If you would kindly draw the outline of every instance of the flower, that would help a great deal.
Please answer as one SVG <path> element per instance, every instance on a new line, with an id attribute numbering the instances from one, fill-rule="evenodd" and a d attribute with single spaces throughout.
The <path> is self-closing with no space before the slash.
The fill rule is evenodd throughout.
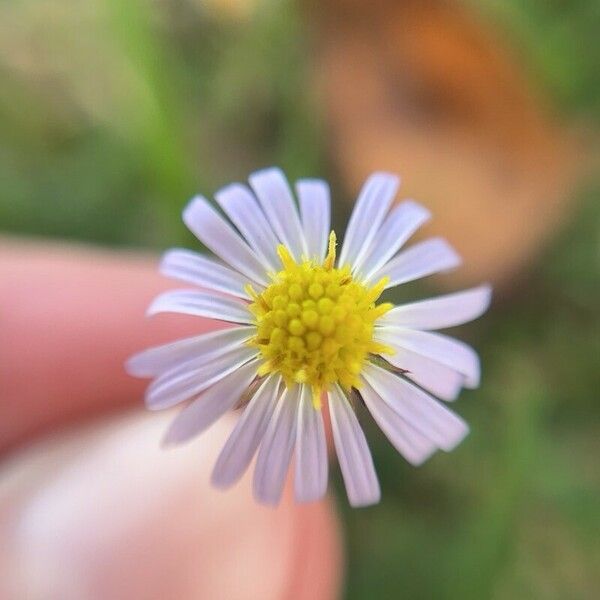
<path id="1" fill-rule="evenodd" d="M 195 197 L 184 210 L 183 221 L 221 261 L 179 248 L 166 252 L 161 265 L 162 273 L 201 288 L 170 291 L 157 297 L 148 310 L 150 315 L 163 312 L 184 313 L 234 324 L 224 329 L 146 350 L 130 359 L 128 369 L 133 375 L 154 378 L 145 395 L 149 409 L 164 409 L 189 400 L 167 431 L 165 443 L 179 444 L 202 432 L 229 410 L 239 405 L 244 408 L 213 469 L 212 483 L 224 489 L 238 481 L 258 451 L 254 476 L 254 494 L 259 502 L 278 504 L 293 454 L 295 461 L 294 491 L 297 501 L 313 501 L 325 495 L 328 475 L 327 453 L 321 399 L 327 397 L 335 447 L 350 503 L 358 507 L 379 502 L 380 489 L 369 448 L 353 407 L 361 399 L 393 446 L 414 466 L 423 463 L 436 449 L 451 451 L 469 432 L 466 423 L 434 397 L 452 402 L 463 387 L 476 388 L 481 374 L 477 355 L 467 344 L 430 330 L 455 326 L 480 316 L 488 307 L 492 292 L 488 285 L 399 306 L 378 300 L 385 289 L 459 266 L 460 258 L 442 238 L 427 239 L 399 252 L 404 243 L 431 215 L 424 207 L 410 199 L 393 205 L 400 178 L 386 173 L 375 173 L 363 185 L 338 257 L 335 232 L 330 232 L 329 187 L 321 180 L 307 179 L 296 182 L 299 211 L 284 173 L 275 167 L 251 174 L 250 187 L 234 183 L 217 192 L 215 198 L 226 219 L 204 197 Z"/>

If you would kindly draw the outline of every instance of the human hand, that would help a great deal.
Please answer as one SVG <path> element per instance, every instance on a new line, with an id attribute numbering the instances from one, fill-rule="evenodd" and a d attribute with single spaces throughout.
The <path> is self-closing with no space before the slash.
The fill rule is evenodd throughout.
<path id="1" fill-rule="evenodd" d="M 48 600 L 141 599 L 324 599 L 337 597 L 341 574 L 340 544 L 335 516 L 330 501 L 298 506 L 288 492 L 277 510 L 255 504 L 247 477 L 225 494 L 209 487 L 210 468 L 235 419 L 233 415 L 185 447 L 165 452 L 158 445 L 166 422 L 173 414 L 148 414 L 140 408 L 144 384 L 125 375 L 122 364 L 130 354 L 145 347 L 206 330 L 209 322 L 165 314 L 148 321 L 143 318 L 146 306 L 157 293 L 171 285 L 155 274 L 154 262 L 145 257 L 62 246 L 41 245 L 5 240 L 0 246 L 0 597 L 10 600 L 23 598 Z"/>

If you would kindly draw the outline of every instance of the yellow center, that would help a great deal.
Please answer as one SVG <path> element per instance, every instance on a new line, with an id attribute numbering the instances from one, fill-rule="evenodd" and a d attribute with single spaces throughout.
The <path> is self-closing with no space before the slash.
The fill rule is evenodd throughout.
<path id="1" fill-rule="evenodd" d="M 335 383 L 339 383 L 346 390 L 359 386 L 359 375 L 369 353 L 391 352 L 389 348 L 373 340 L 374 322 L 392 307 L 390 303 L 375 304 L 386 284 L 385 278 L 370 288 L 353 279 L 349 267 L 334 268 L 336 239 L 333 231 L 330 236 L 328 253 L 322 265 L 310 260 L 295 262 L 284 246 L 277 247 L 283 269 L 271 275 L 272 283 L 259 295 L 248 285 L 248 290 L 254 299 L 249 308 L 256 318 L 257 334 L 250 343 L 259 348 L 263 361 L 258 375 L 279 372 L 288 387 L 296 383 L 305 383 L 311 386 L 315 405 L 319 407 L 321 393 Z"/>

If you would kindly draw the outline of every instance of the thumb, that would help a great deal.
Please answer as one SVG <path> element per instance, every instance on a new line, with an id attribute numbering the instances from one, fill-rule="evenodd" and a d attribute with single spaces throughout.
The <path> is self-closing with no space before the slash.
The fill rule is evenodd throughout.
<path id="1" fill-rule="evenodd" d="M 254 503 L 249 476 L 225 494 L 208 485 L 210 468 L 232 424 L 233 417 L 221 421 L 189 445 L 170 451 L 159 450 L 159 440 L 171 415 L 142 414 L 138 411 L 53 437 L 18 454 L 4 464 L 0 479 L 0 597 L 10 600 L 80 600 L 183 599 L 272 600 L 324 600 L 337 597 L 340 583 L 340 546 L 333 508 L 328 501 L 301 506 L 295 505 L 289 489 L 277 510 Z"/>

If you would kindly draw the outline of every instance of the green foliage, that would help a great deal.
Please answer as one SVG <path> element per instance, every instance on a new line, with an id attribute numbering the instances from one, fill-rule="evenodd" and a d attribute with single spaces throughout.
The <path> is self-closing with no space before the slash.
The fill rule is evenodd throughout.
<path id="1" fill-rule="evenodd" d="M 47 0 L 20 0 L 0 5 L 0 175 L 0 227 L 19 232 L 61 236 L 106 243 L 161 245 L 180 237 L 179 209 L 199 189 L 210 192 L 233 178 L 244 178 L 251 170 L 278 163 L 294 177 L 318 173 L 320 158 L 319 124 L 306 83 L 306 41 L 300 21 L 289 3 L 275 4 L 267 11 L 258 11 L 243 23 L 202 12 L 201 3 L 171 2 L 157 7 L 143 0 L 89 0 L 75 7 L 66 2 Z"/>
<path id="2" fill-rule="evenodd" d="M 600 26 L 600 4 L 595 0 L 485 0 L 472 3 L 494 22 L 501 24 L 506 32 L 510 32 L 510 42 L 520 47 L 521 54 L 526 58 L 525 63 L 529 65 L 531 76 L 539 81 L 540 87 L 551 93 L 554 101 L 566 109 L 575 109 L 596 116 L 600 110 L 600 79 L 597 74 L 600 60 L 600 39 L 597 33 Z"/>

